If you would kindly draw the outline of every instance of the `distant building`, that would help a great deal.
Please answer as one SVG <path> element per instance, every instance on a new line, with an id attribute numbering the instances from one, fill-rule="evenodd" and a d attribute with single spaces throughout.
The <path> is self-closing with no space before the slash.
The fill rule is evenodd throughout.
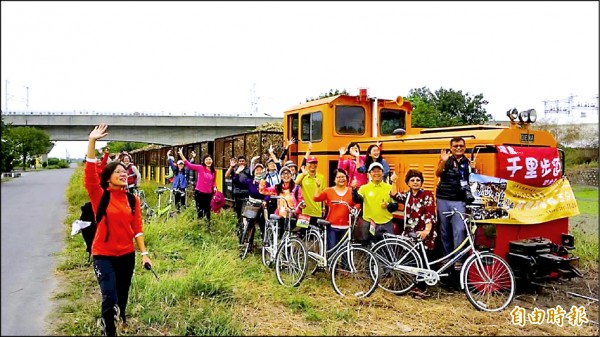
<path id="1" fill-rule="evenodd" d="M 538 119 L 542 119 L 546 121 L 555 123 L 559 125 L 568 124 L 598 124 L 598 120 L 599 116 L 598 111 L 599 104 L 598 95 L 594 97 L 581 97 L 572 95 L 566 98 L 554 100 L 548 100 L 544 101 L 544 110 L 542 114 L 538 114 Z"/>

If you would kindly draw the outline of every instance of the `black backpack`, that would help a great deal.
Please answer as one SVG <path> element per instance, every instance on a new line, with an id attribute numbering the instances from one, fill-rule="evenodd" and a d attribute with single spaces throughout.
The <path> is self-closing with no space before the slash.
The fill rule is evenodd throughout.
<path id="1" fill-rule="evenodd" d="M 98 212 L 94 212 L 91 202 L 87 202 L 81 206 L 82 213 L 79 220 L 89 222 L 92 224 L 86 228 L 80 229 L 86 245 L 86 252 L 88 252 L 88 262 L 90 261 L 92 244 L 96 233 L 97 225 L 105 214 L 110 200 L 110 193 L 105 189 L 98 208 Z M 127 196 L 132 213 L 133 215 L 135 211 L 136 200 L 135 196 L 129 192 L 127 192 Z M 105 239 L 105 243 L 108 238 L 108 226 L 107 228 L 107 233 Z"/>

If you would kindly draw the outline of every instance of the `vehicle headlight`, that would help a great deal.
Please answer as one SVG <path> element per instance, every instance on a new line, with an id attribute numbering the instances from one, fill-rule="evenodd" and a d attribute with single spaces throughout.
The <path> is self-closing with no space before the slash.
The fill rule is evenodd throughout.
<path id="1" fill-rule="evenodd" d="M 514 109 L 509 109 L 507 112 L 507 116 L 509 117 L 511 121 L 515 121 L 518 117 L 518 112 L 516 108 L 512 108 Z"/>
<path id="2" fill-rule="evenodd" d="M 529 118 L 529 111 L 531 110 L 525 110 L 518 113 L 518 115 L 519 121 L 523 123 L 527 122 Z"/>
<path id="3" fill-rule="evenodd" d="M 535 109 L 530 109 L 529 111 L 528 122 L 531 123 L 535 123 L 537 119 L 537 113 Z"/>

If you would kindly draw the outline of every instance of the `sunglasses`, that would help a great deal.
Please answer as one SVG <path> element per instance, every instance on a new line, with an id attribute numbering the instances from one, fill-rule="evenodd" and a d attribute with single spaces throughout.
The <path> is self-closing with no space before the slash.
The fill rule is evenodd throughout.
<path id="1" fill-rule="evenodd" d="M 465 146 L 463 145 L 453 145 L 452 148 L 465 148 Z"/>

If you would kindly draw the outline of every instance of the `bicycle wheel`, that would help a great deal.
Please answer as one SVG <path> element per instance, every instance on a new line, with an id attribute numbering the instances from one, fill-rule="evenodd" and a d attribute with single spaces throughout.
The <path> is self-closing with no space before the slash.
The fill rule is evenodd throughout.
<path id="1" fill-rule="evenodd" d="M 243 225 L 240 240 L 240 258 L 241 260 L 245 259 L 249 249 L 249 222 L 246 218 L 242 218 Z"/>
<path id="2" fill-rule="evenodd" d="M 493 312 L 500 311 L 507 307 L 513 300 L 515 292 L 515 282 L 513 273 L 509 265 L 502 259 L 498 256 L 490 253 L 481 253 L 479 258 L 473 258 L 466 262 L 461 273 L 465 287 L 464 289 L 468 299 L 477 309 L 484 311 Z"/>
<path id="3" fill-rule="evenodd" d="M 309 230 L 308 234 L 306 235 L 305 242 L 306 247 L 309 258 L 307 262 L 307 272 L 314 276 L 319 266 L 318 263 L 319 260 L 314 255 L 324 256 L 324 249 L 321 236 L 319 232 Z"/>
<path id="4" fill-rule="evenodd" d="M 373 254 L 377 257 L 379 263 L 382 269 L 382 274 L 379 281 L 379 287 L 389 292 L 396 294 L 404 294 L 411 290 L 415 285 L 416 279 L 415 275 L 401 270 L 397 267 L 403 266 L 414 267 L 421 267 L 423 264 L 420 255 L 406 243 L 398 239 L 386 239 L 377 243 L 372 249 Z"/>
<path id="5" fill-rule="evenodd" d="M 274 260 L 275 255 L 274 236 L 274 230 L 268 223 L 265 227 L 265 232 L 263 241 L 262 252 L 262 262 L 264 266 L 270 267 Z"/>
<path id="6" fill-rule="evenodd" d="M 275 265 L 277 279 L 280 285 L 294 287 L 298 286 L 306 275 L 307 267 L 307 251 L 302 241 L 296 238 L 290 238 L 286 241 L 282 242 L 276 254 Z"/>
<path id="7" fill-rule="evenodd" d="M 351 246 L 349 249 L 345 248 L 334 257 L 330 274 L 332 285 L 336 293 L 343 296 L 352 296 L 360 298 L 368 297 L 376 290 L 381 273 L 377 259 L 371 251 L 363 247 Z"/>

